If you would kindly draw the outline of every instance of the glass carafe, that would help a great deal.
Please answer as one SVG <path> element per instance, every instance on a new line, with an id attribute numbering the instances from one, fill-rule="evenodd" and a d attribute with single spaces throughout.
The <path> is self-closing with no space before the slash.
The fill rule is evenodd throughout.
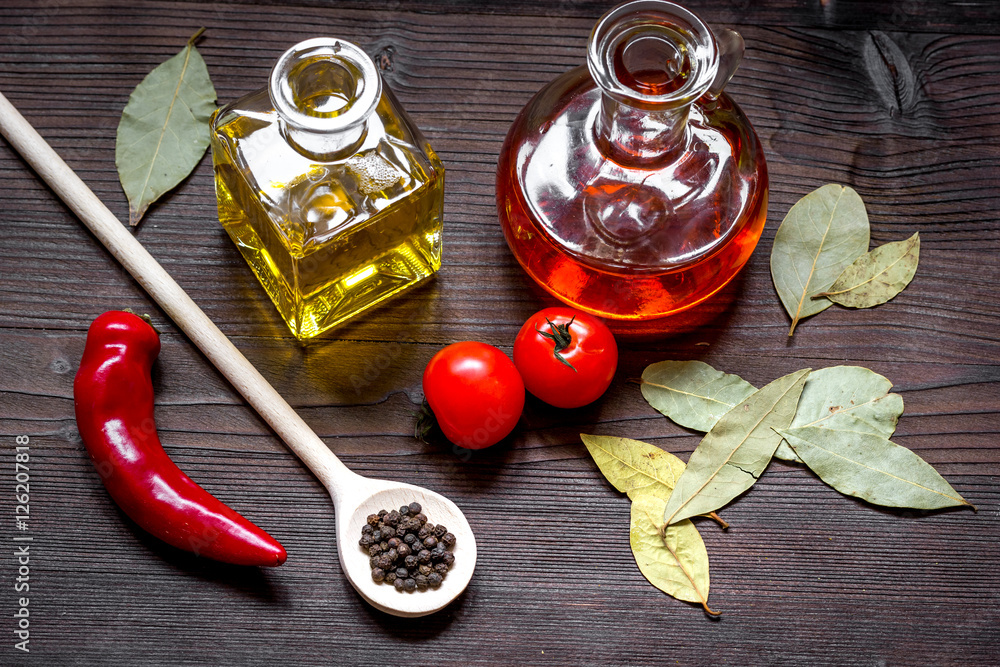
<path id="1" fill-rule="evenodd" d="M 217 110 L 211 121 L 211 134 L 220 220 L 296 337 L 306 340 L 419 282 L 440 268 L 444 169 L 437 156 L 382 80 L 374 63 L 360 48 L 342 39 L 318 38 L 297 44 L 281 56 L 270 74 L 269 85 Z"/>
<path id="2" fill-rule="evenodd" d="M 590 37 L 587 63 L 555 79 L 532 98 L 511 126 L 499 158 L 497 180 L 498 212 L 508 244 L 524 270 L 547 291 L 568 304 L 619 323 L 668 317 L 702 302 L 729 282 L 747 262 L 762 232 L 767 210 L 768 179 L 762 147 L 745 114 L 722 90 L 743 57 L 743 39 L 732 30 L 711 31 L 697 16 L 675 4 L 659 0 L 641 0 L 618 6 L 599 20 Z"/>

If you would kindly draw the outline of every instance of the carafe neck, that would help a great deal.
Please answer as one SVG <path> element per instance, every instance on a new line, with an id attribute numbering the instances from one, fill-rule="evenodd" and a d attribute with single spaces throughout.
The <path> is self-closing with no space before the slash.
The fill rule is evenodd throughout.
<path id="1" fill-rule="evenodd" d="M 604 94 L 601 101 L 600 113 L 597 120 L 596 135 L 599 147 L 604 154 L 621 164 L 641 166 L 673 161 L 686 151 L 689 141 L 687 129 L 690 106 L 652 110 L 638 108 Z"/>
<path id="2" fill-rule="evenodd" d="M 614 8 L 595 25 L 588 46 L 588 68 L 602 95 L 601 108 L 596 129 L 597 144 L 612 160 L 628 165 L 643 165 L 671 160 L 683 154 L 688 145 L 687 123 L 692 105 L 702 97 L 711 100 L 718 96 L 738 64 L 742 52 L 720 59 L 720 48 L 712 31 L 696 16 L 679 5 L 663 0 L 636 0 Z"/>

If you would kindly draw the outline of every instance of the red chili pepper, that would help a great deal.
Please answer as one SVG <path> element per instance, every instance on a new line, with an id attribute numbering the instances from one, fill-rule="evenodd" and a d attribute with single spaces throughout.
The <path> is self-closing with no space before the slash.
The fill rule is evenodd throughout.
<path id="1" fill-rule="evenodd" d="M 97 317 L 90 326 L 82 361 L 74 382 L 74 394 L 77 424 L 83 440 L 108 492 L 121 509 L 142 528 L 171 545 L 212 559 L 239 565 L 278 566 L 286 560 L 286 551 L 276 540 L 200 487 L 176 466 L 163 449 L 158 437 L 153 416 L 153 392 L 150 369 L 160 350 L 159 336 L 149 323 L 130 312 L 109 311 Z"/>

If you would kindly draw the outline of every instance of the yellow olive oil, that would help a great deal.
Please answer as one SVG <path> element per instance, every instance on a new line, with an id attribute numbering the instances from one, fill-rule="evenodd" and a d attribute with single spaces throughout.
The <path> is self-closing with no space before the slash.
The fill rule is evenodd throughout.
<path id="1" fill-rule="evenodd" d="M 300 117 L 284 117 L 281 104 L 275 104 L 276 74 L 272 73 L 271 90 L 263 89 L 217 111 L 212 120 L 212 148 L 220 220 L 297 339 L 310 339 L 430 276 L 440 268 L 444 170 L 441 162 L 385 86 L 362 121 L 343 130 L 336 123 L 351 111 L 361 87 L 375 85 L 338 50 L 322 52 L 301 54 L 281 83 Z M 307 125 L 314 120 L 321 130 L 325 122 L 334 128 L 325 133 Z"/>

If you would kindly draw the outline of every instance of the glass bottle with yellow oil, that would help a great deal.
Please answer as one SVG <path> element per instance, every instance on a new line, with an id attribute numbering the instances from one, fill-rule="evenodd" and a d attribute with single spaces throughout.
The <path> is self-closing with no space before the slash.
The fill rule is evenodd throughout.
<path id="1" fill-rule="evenodd" d="M 210 123 L 219 218 L 297 339 L 309 339 L 425 279 L 440 268 L 444 171 L 439 159 L 382 80 L 373 61 L 358 46 L 340 39 L 318 38 L 299 43 L 280 56 L 271 73 L 268 86 L 217 110 Z"/>

